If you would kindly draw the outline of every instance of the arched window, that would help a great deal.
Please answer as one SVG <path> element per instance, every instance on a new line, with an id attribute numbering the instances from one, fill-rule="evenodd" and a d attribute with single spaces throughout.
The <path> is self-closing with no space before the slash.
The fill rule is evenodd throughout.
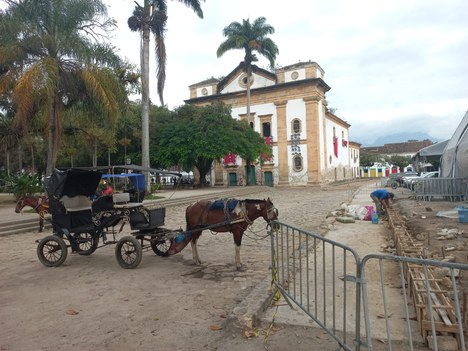
<path id="1" fill-rule="evenodd" d="M 292 122 L 292 132 L 295 133 L 301 133 L 301 121 L 298 119 L 294 119 Z"/>
<path id="2" fill-rule="evenodd" d="M 270 137 L 271 135 L 271 124 L 268 122 L 266 122 L 262 124 L 262 127 L 263 137 Z"/>
<path id="3" fill-rule="evenodd" d="M 303 163 L 302 156 L 298 155 L 295 155 L 293 159 L 293 170 L 297 172 L 302 170 L 303 168 Z"/>

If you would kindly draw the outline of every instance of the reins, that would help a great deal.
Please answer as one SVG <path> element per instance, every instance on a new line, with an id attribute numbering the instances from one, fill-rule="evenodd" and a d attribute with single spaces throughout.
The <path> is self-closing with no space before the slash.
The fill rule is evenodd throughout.
<path id="1" fill-rule="evenodd" d="M 240 223 L 247 223 L 247 227 L 243 233 L 243 235 L 247 236 L 249 239 L 257 241 L 258 240 L 262 240 L 266 238 L 270 235 L 268 232 L 268 228 L 272 219 L 270 215 L 278 210 L 274 206 L 268 207 L 268 203 L 264 202 L 264 206 L 266 207 L 267 215 L 267 234 L 263 235 L 258 234 L 264 230 L 260 229 L 256 231 L 252 230 L 252 226 L 256 218 L 263 216 L 261 214 L 252 221 L 249 217 L 248 212 L 245 200 L 242 200 L 240 206 L 240 211 L 237 218 L 233 220 L 227 219 L 226 221 L 216 224 L 215 223 L 215 227 L 220 227 L 225 226 L 231 229 L 231 226 Z M 205 227 L 205 229 L 208 229 L 212 235 L 217 235 L 219 232 L 211 230 L 211 228 Z M 254 235 L 252 236 L 247 234 L 247 230 Z"/>

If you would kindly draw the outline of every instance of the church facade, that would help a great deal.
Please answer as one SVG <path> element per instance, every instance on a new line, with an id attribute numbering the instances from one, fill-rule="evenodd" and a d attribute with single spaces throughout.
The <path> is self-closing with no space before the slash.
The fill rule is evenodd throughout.
<path id="1" fill-rule="evenodd" d="M 261 135 L 272 148 L 273 157 L 251 165 L 251 182 L 258 185 L 281 186 L 303 186 L 355 178 L 357 175 L 359 144 L 350 142 L 349 137 L 350 125 L 327 108 L 326 94 L 331 88 L 324 82 L 324 71 L 315 61 L 295 64 L 281 68 L 274 73 L 252 65 L 250 116 L 251 126 Z M 190 86 L 190 98 L 185 103 L 200 106 L 217 102 L 221 102 L 231 106 L 233 119 L 246 119 L 246 93 L 247 79 L 242 62 L 223 79 L 212 78 Z M 211 184 L 229 186 L 246 184 L 246 162 L 236 155 L 227 155 L 222 162 L 216 162 L 211 173 Z"/>

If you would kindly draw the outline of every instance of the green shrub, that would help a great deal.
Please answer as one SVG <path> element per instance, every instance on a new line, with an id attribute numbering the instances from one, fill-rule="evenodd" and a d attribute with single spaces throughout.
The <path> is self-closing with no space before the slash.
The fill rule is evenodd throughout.
<path id="1" fill-rule="evenodd" d="M 9 180 L 11 185 L 11 191 L 17 199 L 23 196 L 27 196 L 32 195 L 36 193 L 42 193 L 44 192 L 41 178 L 41 174 L 38 173 L 34 174 L 26 174 L 16 175 L 10 176 Z"/>
<path id="2" fill-rule="evenodd" d="M 155 184 L 151 184 L 151 193 L 153 193 L 157 192 L 157 191 L 162 189 L 162 185 L 159 183 L 153 183 Z"/>

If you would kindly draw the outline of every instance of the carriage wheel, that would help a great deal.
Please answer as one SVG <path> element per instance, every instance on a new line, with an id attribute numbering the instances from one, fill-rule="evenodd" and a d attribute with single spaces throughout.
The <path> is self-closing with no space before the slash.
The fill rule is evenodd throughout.
<path id="1" fill-rule="evenodd" d="M 142 248 L 140 242 L 135 238 L 131 236 L 125 236 L 119 240 L 117 244 L 115 249 L 115 253 L 117 261 L 122 268 L 128 269 L 132 269 L 137 267 L 140 263 L 142 259 Z"/>
<path id="2" fill-rule="evenodd" d="M 87 256 L 92 254 L 97 248 L 99 243 L 99 236 L 95 234 L 86 232 L 85 233 L 81 233 L 75 234 L 75 238 L 78 244 L 79 249 L 80 250 L 76 252 L 81 255 Z"/>
<path id="3" fill-rule="evenodd" d="M 37 254 L 39 259 L 42 264 L 48 267 L 60 266 L 66 259 L 67 255 L 67 246 L 65 242 L 61 237 L 55 235 L 51 235 L 42 239 L 39 243 L 37 249 Z"/>
<path id="4" fill-rule="evenodd" d="M 156 239 L 151 240 L 151 247 L 156 255 L 164 257 L 168 257 L 169 255 L 169 250 L 171 246 L 171 242 L 170 240 L 160 239 L 156 238 Z"/>

